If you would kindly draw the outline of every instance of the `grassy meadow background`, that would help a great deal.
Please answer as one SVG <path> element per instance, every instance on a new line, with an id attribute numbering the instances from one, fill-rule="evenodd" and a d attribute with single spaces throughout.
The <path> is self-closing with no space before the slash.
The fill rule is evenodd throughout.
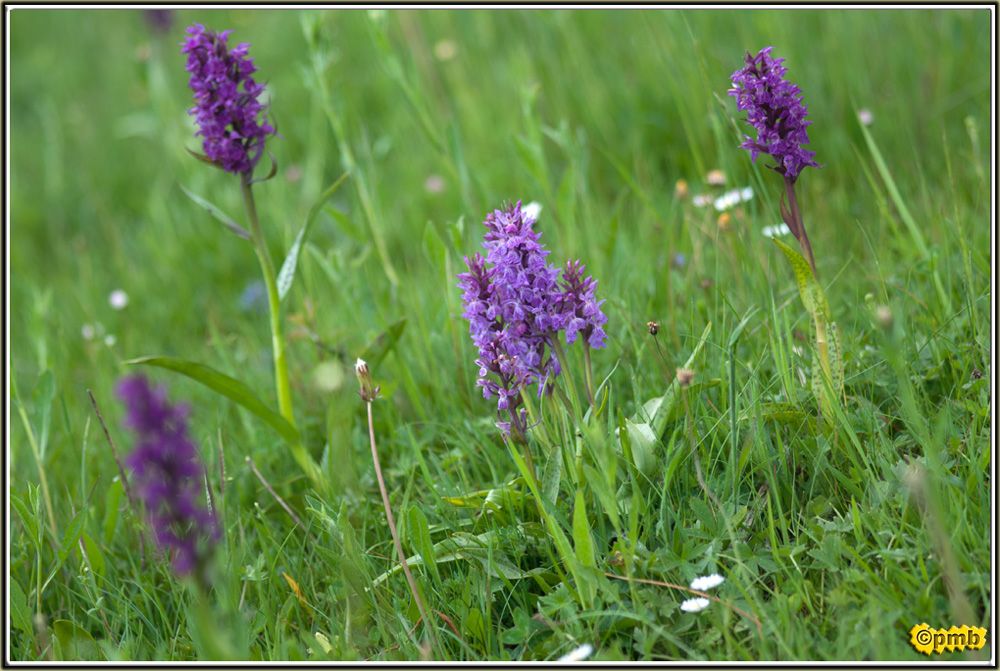
<path id="1" fill-rule="evenodd" d="M 600 660 L 922 659 L 907 642 L 914 623 L 988 625 L 991 620 L 990 16 L 988 11 L 177 11 L 167 33 L 155 34 L 139 11 L 17 10 L 10 14 L 10 656 L 14 659 L 198 659 L 228 654 L 262 660 L 554 659 L 586 643 Z M 333 492 L 322 496 L 306 480 L 278 436 L 248 413 L 188 379 L 154 368 L 144 371 L 193 407 L 192 426 L 225 527 L 211 605 L 200 607 L 152 548 L 122 495 L 117 469 L 86 392 L 92 389 L 120 453 L 131 449 L 114 389 L 130 358 L 161 353 L 206 363 L 244 381 L 274 406 L 267 318 L 253 251 L 184 195 L 182 185 L 242 221 L 237 179 L 197 162 L 180 41 L 192 22 L 235 30 L 230 43 L 249 41 L 281 136 L 268 144 L 280 171 L 254 190 L 266 235 L 280 264 L 315 200 L 350 165 L 353 171 L 314 224 L 284 309 L 297 418 Z M 581 258 L 597 280 L 608 318 L 608 347 L 593 354 L 597 380 L 610 376 L 610 428 L 665 391 L 710 321 L 713 329 L 693 366 L 696 384 L 639 465 L 618 450 L 611 430 L 588 440 L 587 466 L 606 480 L 584 490 L 597 567 L 586 575 L 596 597 L 584 608 L 553 562 L 554 552 L 493 421 L 494 402 L 481 397 L 455 275 L 479 245 L 485 213 L 517 198 L 542 204 L 538 226 L 554 260 Z M 725 90 L 744 53 L 772 44 L 805 94 L 819 169 L 807 169 L 798 181 L 800 203 L 843 345 L 846 383 L 843 411 L 831 427 L 819 423 L 809 382 L 811 329 L 790 269 L 763 229 L 779 223 L 780 179 L 737 147 L 745 126 Z M 406 584 L 399 573 L 374 583 L 396 563 L 376 486 L 352 362 L 382 335 L 384 354 L 369 362 L 384 394 L 374 413 L 382 461 L 407 554 L 436 556 L 413 569 L 435 621 L 439 647 L 427 651 Z M 755 195 L 720 226 L 715 210 L 692 205 L 713 168 L 725 171 L 727 188 L 753 187 Z M 701 613 L 681 612 L 682 591 L 606 577 L 627 570 L 636 578 L 680 584 L 714 571 L 728 578 Z M 248 468 L 247 456 L 305 524 L 299 528 Z M 567 472 L 560 486 L 560 521 L 569 534 L 574 485 Z M 870 109 L 872 152 L 856 113 Z M 127 291 L 128 307 L 112 310 L 109 294 Z M 467 549 L 446 554 L 449 537 L 465 539 Z M 689 184 L 686 200 L 674 194 L 678 179 Z"/>

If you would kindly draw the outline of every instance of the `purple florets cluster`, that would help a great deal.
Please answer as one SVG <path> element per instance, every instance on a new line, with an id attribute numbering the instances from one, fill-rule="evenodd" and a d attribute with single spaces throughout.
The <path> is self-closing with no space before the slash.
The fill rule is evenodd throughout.
<path id="1" fill-rule="evenodd" d="M 214 515 L 199 504 L 204 485 L 203 472 L 195 446 L 188 436 L 187 427 L 188 408 L 183 405 L 172 405 L 167 401 L 165 388 L 152 388 L 143 376 L 123 378 L 118 387 L 118 395 L 127 407 L 126 426 L 134 432 L 137 440 L 126 462 L 132 472 L 138 496 L 143 501 L 158 547 L 173 551 L 173 566 L 178 573 L 187 574 L 202 566 L 212 543 L 220 536 Z"/>
<path id="2" fill-rule="evenodd" d="M 469 322 L 471 337 L 480 352 L 476 362 L 480 367 L 478 383 L 486 398 L 497 397 L 499 414 L 507 413 L 511 421 L 502 421 L 497 424 L 506 434 L 513 428 L 522 435 L 525 427 L 524 409 L 520 409 L 522 389 L 537 383 L 541 392 L 547 381 L 560 373 L 559 360 L 548 351 L 559 331 L 564 331 L 567 342 L 572 344 L 581 333 L 590 347 L 602 348 L 606 336 L 603 328 L 606 318 L 594 296 L 597 281 L 583 276 L 584 266 L 578 262 L 567 263 L 560 283 L 559 270 L 545 261 L 550 252 L 539 242 L 540 235 L 533 230 L 535 220 L 524 212 L 521 202 L 493 212 L 483 221 L 487 231 L 484 237 L 485 258 L 480 253 L 465 259 L 469 272 L 458 275 L 465 308 L 463 315 Z"/>
<path id="3" fill-rule="evenodd" d="M 253 79 L 252 75 L 256 70 L 252 58 L 248 57 L 249 44 L 240 43 L 231 50 L 227 50 L 227 39 L 231 31 L 216 33 L 199 24 L 187 28 L 188 37 L 183 44 L 182 52 L 188 56 L 186 69 L 190 74 L 189 84 L 194 94 L 196 105 L 189 110 L 199 126 L 198 135 L 203 136 L 203 150 L 208 160 L 231 173 L 244 174 L 251 172 L 262 154 L 267 136 L 275 134 L 275 130 L 262 116 L 263 108 L 258 98 L 265 88 Z"/>
<path id="4" fill-rule="evenodd" d="M 564 321 L 563 326 L 567 343 L 574 343 L 578 335 L 582 335 L 591 348 L 604 348 L 606 334 L 603 327 L 607 319 L 600 307 L 603 302 L 595 299 L 596 280 L 589 276 L 584 276 L 585 266 L 579 261 L 568 261 L 562 273 L 562 293 L 559 298 L 559 311 Z"/>
<path id="5" fill-rule="evenodd" d="M 815 152 L 806 150 L 801 146 L 809 143 L 807 128 L 811 122 L 806 120 L 807 109 L 802 100 L 802 94 L 797 85 L 783 79 L 787 69 L 782 65 L 784 58 L 771 58 L 772 47 L 767 46 L 755 56 L 747 53 L 744 67 L 733 73 L 731 77 L 733 86 L 727 93 L 737 99 L 737 109 L 747 111 L 747 120 L 757 131 L 757 139 L 747 136 L 741 147 L 750 151 L 753 161 L 762 153 L 772 156 L 778 162 L 774 169 L 794 183 L 803 167 L 819 167 L 813 159 Z"/>

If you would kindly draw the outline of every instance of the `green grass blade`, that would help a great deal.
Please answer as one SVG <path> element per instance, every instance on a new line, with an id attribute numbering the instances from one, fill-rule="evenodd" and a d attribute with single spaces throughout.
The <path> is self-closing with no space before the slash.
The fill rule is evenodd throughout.
<path id="1" fill-rule="evenodd" d="M 147 356 L 126 361 L 126 365 L 147 365 L 174 371 L 198 382 L 219 394 L 235 402 L 249 411 L 274 429 L 289 443 L 294 444 L 299 441 L 299 433 L 289 422 L 259 399 L 253 391 L 244 383 L 203 364 L 166 356 Z"/>

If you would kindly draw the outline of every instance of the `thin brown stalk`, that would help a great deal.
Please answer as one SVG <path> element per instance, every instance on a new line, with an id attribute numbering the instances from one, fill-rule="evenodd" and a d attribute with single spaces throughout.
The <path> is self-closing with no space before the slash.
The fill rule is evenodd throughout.
<path id="1" fill-rule="evenodd" d="M 88 387 L 87 393 L 110 448 L 118 469 L 124 492 L 129 503 L 130 509 L 137 518 L 141 515 L 137 504 L 132 494 L 127 475 L 114 443 L 95 397 Z M 139 532 L 141 566 L 145 568 L 146 557 L 145 553 L 144 534 Z"/>
<path id="2" fill-rule="evenodd" d="M 117 451 L 114 443 L 95 398 L 91 390 L 87 388 L 87 392 L 93 408 L 105 435 L 118 469 L 123 488 L 130 505 L 135 509 L 135 501 L 132 495 L 127 476 Z"/>
<path id="3" fill-rule="evenodd" d="M 628 582 L 633 582 L 668 588 L 693 594 L 710 600 L 718 603 L 756 624 L 759 635 L 762 635 L 762 625 L 759 619 L 755 616 L 709 593 L 669 582 L 638 578 L 632 578 L 612 573 L 606 572 L 603 574 L 610 578 L 621 580 Z"/>
<path id="4" fill-rule="evenodd" d="M 305 527 L 301 520 L 294 511 L 272 487 L 263 475 L 260 473 L 251 457 L 247 456 L 246 462 L 254 474 L 271 495 L 288 515 L 292 518 L 296 525 L 304 529 Z"/>
<path id="5" fill-rule="evenodd" d="M 382 472 L 378 455 L 374 429 L 372 404 L 371 400 L 366 399 L 367 414 L 370 442 L 374 468 L 383 503 L 387 521 L 398 558 L 421 617 L 436 648 L 437 645 L 436 638 L 431 620 L 427 616 L 426 608 L 421 598 L 414 578 L 411 572 L 402 547 L 393 515 Z"/>

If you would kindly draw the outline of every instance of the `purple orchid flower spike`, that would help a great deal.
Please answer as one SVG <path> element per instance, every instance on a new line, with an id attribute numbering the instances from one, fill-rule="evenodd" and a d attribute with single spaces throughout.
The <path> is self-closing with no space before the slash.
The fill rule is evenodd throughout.
<path id="1" fill-rule="evenodd" d="M 231 49 L 227 49 L 227 40 L 231 31 L 214 32 L 197 23 L 187 29 L 188 37 L 183 44 L 182 52 L 188 56 L 186 69 L 190 74 L 189 85 L 194 94 L 196 104 L 188 111 L 196 120 L 199 129 L 197 134 L 203 138 L 203 151 L 208 161 L 231 173 L 249 176 L 261 157 L 267 136 L 277 133 L 263 116 L 263 106 L 258 99 L 265 88 L 251 77 L 256 70 L 253 59 L 248 56 L 249 44 L 242 43 Z"/>
<path id="2" fill-rule="evenodd" d="M 201 578 L 209 554 L 220 533 L 214 514 L 200 505 L 205 485 L 203 469 L 194 444 L 188 436 L 187 419 L 189 412 L 187 406 L 169 404 L 164 388 L 153 388 L 143 376 L 132 376 L 121 380 L 117 392 L 127 409 L 125 425 L 135 433 L 136 445 L 125 461 L 133 475 L 137 493 L 143 503 L 157 546 L 171 552 L 173 565 L 178 574 L 185 575 L 198 571 Z"/>

